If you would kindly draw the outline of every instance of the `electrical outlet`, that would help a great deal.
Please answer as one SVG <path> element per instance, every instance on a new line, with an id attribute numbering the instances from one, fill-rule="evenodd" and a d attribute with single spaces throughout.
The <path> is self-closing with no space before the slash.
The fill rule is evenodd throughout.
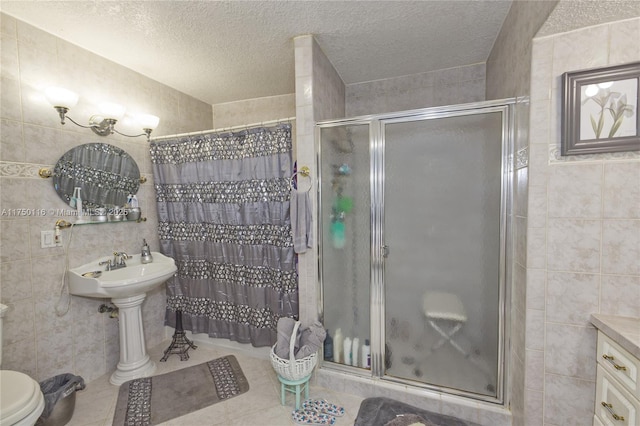
<path id="1" fill-rule="evenodd" d="M 50 248 L 59 247 L 63 245 L 61 240 L 62 236 L 59 237 L 59 240 L 56 244 L 55 238 L 55 234 L 53 230 L 42 230 L 41 233 L 41 248 Z"/>

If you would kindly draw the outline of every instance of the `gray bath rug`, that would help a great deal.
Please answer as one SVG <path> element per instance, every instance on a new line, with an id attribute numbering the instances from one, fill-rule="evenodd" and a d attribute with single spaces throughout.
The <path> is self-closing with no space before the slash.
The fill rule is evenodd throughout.
<path id="1" fill-rule="evenodd" d="M 411 425 L 438 426 L 479 426 L 477 423 L 465 421 L 452 416 L 448 416 L 417 408 L 402 402 L 387 398 L 379 397 L 364 399 L 361 404 L 355 421 L 354 426 L 407 426 Z"/>
<path id="2" fill-rule="evenodd" d="M 122 384 L 119 393 L 112 426 L 142 426 L 155 425 L 228 399 L 248 391 L 249 385 L 236 358 L 230 355 L 201 364 L 157 376 L 132 380 Z"/>

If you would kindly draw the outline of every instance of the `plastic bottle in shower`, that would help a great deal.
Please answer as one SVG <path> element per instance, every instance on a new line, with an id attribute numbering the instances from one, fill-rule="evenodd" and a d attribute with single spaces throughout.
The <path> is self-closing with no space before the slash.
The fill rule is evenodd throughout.
<path id="1" fill-rule="evenodd" d="M 343 348 L 344 354 L 344 362 L 342 362 L 346 365 L 352 365 L 352 356 L 351 358 L 352 352 L 352 339 L 349 337 L 345 337 L 347 338 L 344 338 Z"/>
<path id="2" fill-rule="evenodd" d="M 340 328 L 338 328 L 335 333 L 333 338 L 334 346 L 333 348 L 334 362 L 339 363 L 340 363 L 342 358 L 343 358 L 343 339 L 342 332 Z"/>
<path id="3" fill-rule="evenodd" d="M 323 346 L 323 352 L 324 360 L 327 361 L 333 361 L 333 340 L 329 333 L 329 330 L 326 330 L 326 335 Z"/>
<path id="4" fill-rule="evenodd" d="M 364 343 L 362 347 L 362 351 L 361 355 L 362 359 L 361 367 L 368 369 L 370 368 L 370 346 L 369 339 L 365 339 Z"/>
<path id="5" fill-rule="evenodd" d="M 359 338 L 355 337 L 354 338 L 352 343 L 351 358 L 351 365 L 357 367 L 359 362 L 358 352 L 360 344 L 359 343 Z"/>
<path id="6" fill-rule="evenodd" d="M 346 243 L 345 224 L 340 221 L 336 221 L 331 224 L 330 233 L 331 231 L 331 238 L 332 244 L 335 249 L 342 249 L 345 247 Z"/>

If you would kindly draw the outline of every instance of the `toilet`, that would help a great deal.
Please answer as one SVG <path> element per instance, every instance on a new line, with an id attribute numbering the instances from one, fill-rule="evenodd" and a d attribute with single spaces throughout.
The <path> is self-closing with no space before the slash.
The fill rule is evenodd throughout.
<path id="1" fill-rule="evenodd" d="M 35 424 L 45 407 L 44 397 L 41 391 L 39 383 L 34 380 L 26 374 L 20 372 L 7 370 L 0 370 L 0 425 L 5 426 L 16 425 L 23 426 L 31 426 Z M 0 366 L 2 359 L 2 324 L 3 318 L 8 307 L 0 303 Z"/>

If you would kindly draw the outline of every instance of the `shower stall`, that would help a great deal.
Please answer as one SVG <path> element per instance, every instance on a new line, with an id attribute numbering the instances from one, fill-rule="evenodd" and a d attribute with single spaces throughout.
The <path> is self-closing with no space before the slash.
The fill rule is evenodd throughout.
<path id="1" fill-rule="evenodd" d="M 333 343 L 325 352 L 322 368 L 498 403 L 504 399 L 505 349 L 508 339 L 508 318 L 510 230 L 513 133 L 515 100 L 502 100 L 319 122 L 317 126 L 319 185 L 319 251 L 320 315 Z"/>

